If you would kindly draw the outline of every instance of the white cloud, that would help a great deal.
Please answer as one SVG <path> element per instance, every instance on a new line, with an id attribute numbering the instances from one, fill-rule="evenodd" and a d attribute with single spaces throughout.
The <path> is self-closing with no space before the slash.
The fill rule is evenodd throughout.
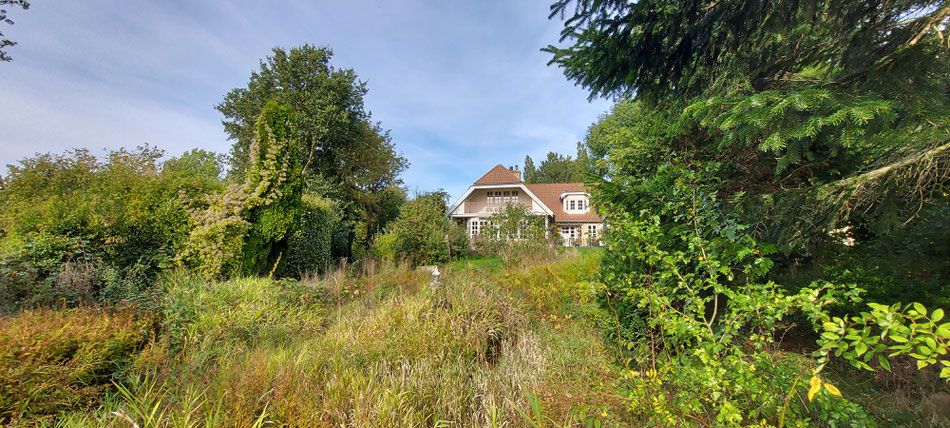
<path id="1" fill-rule="evenodd" d="M 587 93 L 566 81 L 559 69 L 545 65 L 550 56 L 538 49 L 557 40 L 560 23 L 546 20 L 550 1 L 479 3 L 422 1 L 278 2 L 225 1 L 173 3 L 132 0 L 119 3 L 97 0 L 86 2 L 35 3 L 31 9 L 17 17 L 14 62 L 0 65 L 0 165 L 36 152 L 59 151 L 81 145 L 91 148 L 129 146 L 149 142 L 175 153 L 197 146 L 223 152 L 228 149 L 215 106 L 229 89 L 245 85 L 250 74 L 273 46 L 328 45 L 335 49 L 334 66 L 354 69 L 370 86 L 365 105 L 392 135 L 397 147 L 413 164 L 403 177 L 409 187 L 423 190 L 444 187 L 456 195 L 497 163 L 512 165 L 522 162 L 526 153 L 538 158 L 550 150 L 570 154 L 590 123 L 610 105 L 604 101 L 586 102 Z"/>

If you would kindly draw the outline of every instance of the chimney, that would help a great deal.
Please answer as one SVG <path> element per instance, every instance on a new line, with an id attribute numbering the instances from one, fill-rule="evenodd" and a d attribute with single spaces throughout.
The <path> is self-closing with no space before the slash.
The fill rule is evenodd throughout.
<path id="1" fill-rule="evenodd" d="M 520 170 L 518 165 L 514 165 L 512 173 L 513 171 L 517 176 L 520 183 L 522 181 L 521 174 Z"/>

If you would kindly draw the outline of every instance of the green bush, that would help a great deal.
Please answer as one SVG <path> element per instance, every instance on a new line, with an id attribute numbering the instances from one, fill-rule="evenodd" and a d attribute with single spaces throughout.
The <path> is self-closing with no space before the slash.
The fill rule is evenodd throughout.
<path id="1" fill-rule="evenodd" d="M 377 235 L 374 241 L 373 253 L 380 261 L 392 262 L 396 261 L 396 249 L 395 249 L 397 237 L 394 233 L 385 233 Z"/>
<path id="2" fill-rule="evenodd" d="M 446 203 L 441 194 L 422 194 L 403 205 L 398 216 L 389 226 L 385 235 L 377 235 L 377 237 L 391 235 L 383 238 L 393 240 L 392 247 L 395 257 L 405 259 L 414 265 L 420 265 L 445 262 L 467 250 L 467 237 L 463 229 L 450 220 L 446 214 Z"/>
<path id="3" fill-rule="evenodd" d="M 867 415 L 842 397 L 821 397 L 831 403 L 823 414 L 814 408 L 818 403 L 789 402 L 784 398 L 805 388 L 804 382 L 797 384 L 797 373 L 819 369 L 805 364 L 794 364 L 771 355 L 779 322 L 805 307 L 821 312 L 824 290 L 805 289 L 793 296 L 765 277 L 774 263 L 767 256 L 773 249 L 757 242 L 731 212 L 729 202 L 719 200 L 719 183 L 712 178 L 713 165 L 698 171 L 673 162 L 659 167 L 655 175 L 632 180 L 629 188 L 612 188 L 600 194 L 613 200 L 608 220 L 611 225 L 607 237 L 612 249 L 605 258 L 603 275 L 607 290 L 604 300 L 607 310 L 616 311 L 613 302 L 630 301 L 624 309 L 636 313 L 643 322 L 636 336 L 626 344 L 639 367 L 626 372 L 629 395 L 633 403 L 651 403 L 646 416 L 655 423 L 676 425 L 690 420 L 715 425 L 745 424 L 765 420 L 775 422 L 783 420 L 791 425 L 807 424 L 815 417 L 827 422 Z"/>
<path id="4" fill-rule="evenodd" d="M 15 424 L 29 420 L 34 423 L 45 418 L 51 418 L 65 411 L 95 408 L 111 385 L 113 377 L 120 376 L 128 367 L 137 351 L 147 340 L 150 323 L 148 318 L 141 318 L 130 312 L 111 312 L 92 309 L 79 308 L 67 310 L 29 310 L 7 318 L 0 318 L 0 424 Z"/>
<path id="5" fill-rule="evenodd" d="M 292 277 L 303 277 L 314 274 L 327 272 L 335 263 L 333 257 L 333 240 L 335 231 L 343 226 L 341 217 L 334 202 L 314 194 L 306 194 L 302 197 L 303 211 L 299 224 L 291 233 L 288 239 L 288 252 L 286 263 L 281 272 L 281 276 Z"/>
<path id="6" fill-rule="evenodd" d="M 168 160 L 159 168 L 158 159 L 165 154 L 156 148 L 140 147 L 135 150 L 120 149 L 109 153 L 105 161 L 101 161 L 87 151 L 78 150 L 61 155 L 47 154 L 25 159 L 12 167 L 0 193 L 0 293 L 5 295 L 3 307 L 45 304 L 74 304 L 93 301 L 107 303 L 133 298 L 149 286 L 159 272 L 167 267 L 191 228 L 186 207 L 219 185 L 217 176 L 221 163 L 212 153 L 196 150 Z"/>
<path id="7" fill-rule="evenodd" d="M 501 257 L 508 266 L 528 259 L 549 256 L 554 252 L 553 242 L 548 236 L 561 236 L 556 233 L 547 233 L 543 217 L 533 215 L 526 206 L 509 204 L 502 210 L 493 214 L 490 218 L 489 225 L 482 233 L 490 251 Z"/>

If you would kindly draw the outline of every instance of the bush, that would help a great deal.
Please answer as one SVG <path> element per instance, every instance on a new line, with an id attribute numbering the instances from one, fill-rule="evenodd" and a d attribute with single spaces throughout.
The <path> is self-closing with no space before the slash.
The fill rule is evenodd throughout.
<path id="1" fill-rule="evenodd" d="M 94 407 L 110 387 L 113 377 L 120 376 L 128 367 L 137 351 L 147 340 L 150 323 L 149 318 L 140 318 L 130 312 L 112 312 L 82 308 L 66 310 L 45 309 L 24 311 L 12 317 L 0 319 L 0 424 L 13 424 L 27 420 L 37 421 L 69 410 Z"/>
<path id="2" fill-rule="evenodd" d="M 414 265 L 421 265 L 445 262 L 458 255 L 467 248 L 467 238 L 462 228 L 450 220 L 446 214 L 446 203 L 440 194 L 423 194 L 403 205 L 398 216 L 389 226 L 385 235 L 392 235 L 381 239 L 393 241 L 392 246 L 395 255 L 408 261 Z"/>
<path id="3" fill-rule="evenodd" d="M 140 147 L 135 150 L 120 149 L 109 153 L 106 161 L 101 161 L 87 151 L 78 150 L 61 155 L 46 154 L 23 160 L 12 168 L 0 191 L 0 289 L 6 308 L 50 304 L 74 305 L 83 302 L 113 302 L 138 296 L 168 264 L 191 229 L 186 206 L 218 186 L 219 160 L 211 153 L 196 150 L 166 161 L 159 169 L 158 159 L 165 153 L 152 147 Z"/>
<path id="4" fill-rule="evenodd" d="M 303 213 L 299 224 L 291 233 L 288 239 L 288 252 L 286 262 L 280 276 L 301 278 L 314 274 L 323 273 L 329 270 L 334 264 L 333 253 L 333 240 L 335 231 L 343 226 L 341 217 L 334 202 L 314 194 L 306 194 L 302 197 Z"/>
<path id="5" fill-rule="evenodd" d="M 533 258 L 543 258 L 552 254 L 554 250 L 553 243 L 549 236 L 561 236 L 557 233 L 549 233 L 545 228 L 544 218 L 532 214 L 527 206 L 508 204 L 504 209 L 492 215 L 489 221 L 489 225 L 482 234 L 490 251 L 502 258 L 506 265 L 512 265 Z"/>

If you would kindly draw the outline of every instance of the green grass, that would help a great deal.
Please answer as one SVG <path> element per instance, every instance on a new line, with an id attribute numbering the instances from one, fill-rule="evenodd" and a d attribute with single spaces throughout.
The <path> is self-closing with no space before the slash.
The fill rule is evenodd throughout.
<path id="1" fill-rule="evenodd" d="M 501 257 L 495 256 L 483 256 L 481 257 L 466 257 L 452 261 L 450 265 L 453 269 L 458 271 L 468 269 L 472 270 L 477 269 L 483 269 L 492 272 L 496 272 L 500 270 L 504 267 L 504 262 Z"/>
<path id="2" fill-rule="evenodd" d="M 57 416 L 61 426 L 200 426 L 477 426 L 533 426 L 524 414 L 548 424 L 580 426 L 594 415 L 617 414 L 619 405 L 604 390 L 616 380 L 615 366 L 589 316 L 595 305 L 590 281 L 596 269 L 596 256 L 569 252 L 545 263 L 504 269 L 497 258 L 446 269 L 441 290 L 431 289 L 429 273 L 394 265 L 366 275 L 340 272 L 298 283 L 250 277 L 215 283 L 174 275 L 166 278 L 161 322 L 150 342 L 135 356 L 129 372 L 115 378 L 116 386 L 85 407 L 72 407 Z M 24 421 L 40 419 L 41 414 L 25 414 Z"/>

